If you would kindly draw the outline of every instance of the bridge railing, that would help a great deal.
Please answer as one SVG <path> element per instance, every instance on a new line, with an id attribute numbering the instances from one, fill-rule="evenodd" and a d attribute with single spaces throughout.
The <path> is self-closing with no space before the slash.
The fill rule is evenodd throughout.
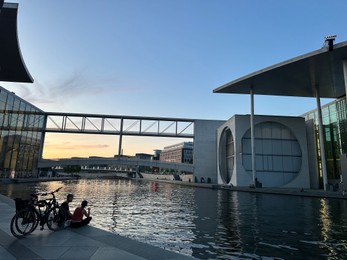
<path id="1" fill-rule="evenodd" d="M 86 166 L 89 165 L 124 165 L 139 166 L 143 166 L 156 167 L 166 169 L 173 169 L 179 171 L 194 172 L 194 165 L 185 163 L 172 163 L 163 161 L 155 160 L 150 160 L 134 158 L 121 158 L 113 157 L 111 158 L 83 158 L 61 159 L 56 160 L 44 159 L 40 159 L 38 162 L 38 168 L 45 168 L 61 166 L 74 165 Z"/>
<path id="2" fill-rule="evenodd" d="M 50 112 L 46 113 L 47 118 L 45 132 L 60 132 L 73 133 L 96 134 L 123 135 L 157 136 L 192 138 L 194 137 L 194 119 L 170 118 L 146 117 L 129 116 L 109 115 L 83 114 L 71 113 L 59 113 Z"/>

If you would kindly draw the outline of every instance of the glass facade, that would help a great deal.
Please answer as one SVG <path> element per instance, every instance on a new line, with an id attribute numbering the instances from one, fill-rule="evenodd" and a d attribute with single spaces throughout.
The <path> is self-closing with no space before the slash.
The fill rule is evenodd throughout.
<path id="1" fill-rule="evenodd" d="M 340 154 L 347 154 L 347 123 L 346 98 L 341 98 L 343 99 L 338 99 L 322 107 L 322 115 L 325 150 L 328 180 L 335 180 L 340 179 L 341 170 L 340 165 Z M 306 121 L 312 121 L 314 126 L 312 130 L 315 141 L 315 144 L 317 148 L 316 152 L 317 164 L 317 169 L 320 177 L 322 176 L 321 165 L 320 147 L 319 143 L 318 124 L 318 117 L 317 110 L 313 110 L 303 115 Z M 322 186 L 322 180 L 321 183 Z"/>
<path id="2" fill-rule="evenodd" d="M 44 112 L 12 93 L 1 87 L 0 88 L 0 178 L 10 178 L 33 177 L 37 177 L 37 165 L 40 152 L 40 148 L 44 127 Z"/>

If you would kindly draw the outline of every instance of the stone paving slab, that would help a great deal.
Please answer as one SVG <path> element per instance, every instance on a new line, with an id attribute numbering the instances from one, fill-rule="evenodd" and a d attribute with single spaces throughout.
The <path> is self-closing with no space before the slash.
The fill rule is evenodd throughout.
<path id="1" fill-rule="evenodd" d="M 172 252 L 127 238 L 90 226 L 83 227 L 78 229 L 72 229 L 68 228 L 60 231 L 54 232 L 47 229 L 41 230 L 37 229 L 32 234 L 20 239 L 13 237 L 10 231 L 10 223 L 15 211 L 14 201 L 0 194 L 0 260 L 7 260 L 18 259 L 22 260 L 31 259 L 69 259 L 74 260 L 78 259 L 95 260 L 120 259 L 124 260 L 167 259 L 177 260 L 182 259 L 194 259 L 191 257 Z"/>
<path id="2" fill-rule="evenodd" d="M 134 259 L 134 255 L 127 252 L 123 250 L 118 249 L 114 247 L 102 247 L 104 248 L 99 248 L 90 259 L 93 260 L 101 260 L 99 259 L 106 260 L 114 260 L 115 258 L 116 255 L 117 257 L 117 259 L 127 260 L 131 260 Z M 141 258 L 143 257 L 136 256 L 136 259 L 140 260 L 144 260 L 147 258 Z"/>

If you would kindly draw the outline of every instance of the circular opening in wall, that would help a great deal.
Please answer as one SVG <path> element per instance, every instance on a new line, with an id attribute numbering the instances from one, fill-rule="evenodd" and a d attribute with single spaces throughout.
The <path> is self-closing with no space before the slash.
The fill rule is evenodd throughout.
<path id="1" fill-rule="evenodd" d="M 265 122 L 255 125 L 254 132 L 255 164 L 257 179 L 266 186 L 279 186 L 287 184 L 297 176 L 301 168 L 302 160 L 302 151 L 299 142 L 290 129 L 285 125 L 275 122 Z M 241 153 L 242 151 L 242 164 L 246 172 L 252 174 L 251 130 L 249 129 L 242 138 Z"/>
<path id="2" fill-rule="evenodd" d="M 219 145 L 219 163 L 220 175 L 224 183 L 225 184 L 229 184 L 230 181 L 232 176 L 234 165 L 234 142 L 231 130 L 230 129 L 226 127 L 223 131 L 220 138 Z"/>

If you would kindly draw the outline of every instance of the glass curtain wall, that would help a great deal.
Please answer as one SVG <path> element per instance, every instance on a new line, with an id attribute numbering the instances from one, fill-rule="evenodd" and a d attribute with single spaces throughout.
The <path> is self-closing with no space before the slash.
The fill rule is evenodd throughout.
<path id="1" fill-rule="evenodd" d="M 0 86 L 0 178 L 12 178 L 33 177 L 37 177 L 37 165 L 44 124 L 44 112 L 5 89 Z"/>
<path id="2" fill-rule="evenodd" d="M 329 180 L 336 180 L 340 179 L 341 170 L 340 167 L 340 155 L 346 153 L 347 153 L 347 123 L 346 118 L 347 114 L 346 107 L 346 99 L 342 98 L 334 101 L 322 107 L 323 127 L 326 158 L 327 172 Z M 313 120 L 315 126 L 314 129 L 314 134 L 316 145 L 318 148 L 316 155 L 318 159 L 317 165 L 320 176 L 322 176 L 321 169 L 321 162 L 319 141 L 318 126 L 318 118 L 317 110 L 313 110 L 303 115 L 306 121 Z"/>

